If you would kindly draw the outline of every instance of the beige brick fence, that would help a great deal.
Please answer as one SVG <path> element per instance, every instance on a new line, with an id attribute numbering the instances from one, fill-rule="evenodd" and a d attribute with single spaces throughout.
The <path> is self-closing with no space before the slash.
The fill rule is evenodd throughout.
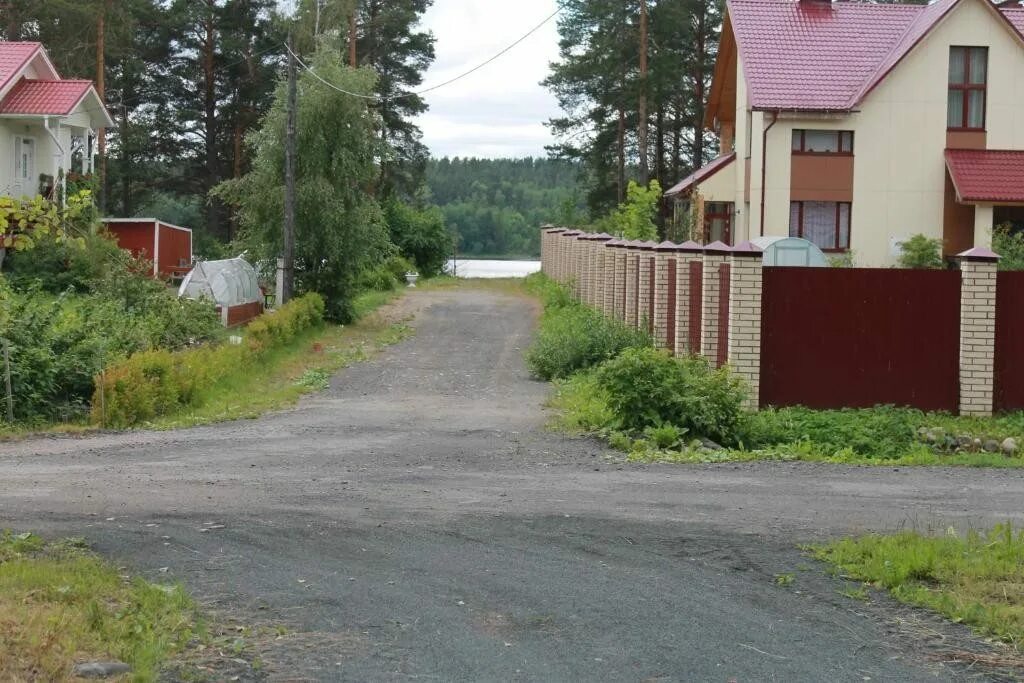
<path id="1" fill-rule="evenodd" d="M 542 270 L 552 278 L 569 286 L 580 300 L 631 326 L 650 325 L 656 344 L 679 355 L 701 354 L 714 364 L 725 361 L 752 388 L 748 407 L 755 409 L 766 402 L 763 373 L 773 369 L 773 358 L 765 358 L 766 349 L 778 349 L 778 343 L 766 344 L 766 333 L 776 339 L 781 331 L 815 351 L 815 340 L 837 332 L 812 316 L 798 317 L 808 334 L 798 329 L 779 330 L 764 312 L 784 308 L 823 288 L 817 285 L 804 292 L 780 290 L 780 284 L 802 277 L 797 269 L 818 280 L 857 276 L 863 281 L 916 282 L 924 277 L 947 283 L 949 276 L 959 277 L 959 326 L 959 357 L 952 360 L 960 369 L 952 381 L 960 402 L 948 408 L 966 415 L 988 415 L 1000 406 L 998 391 L 1001 365 L 1016 368 L 1018 363 L 997 362 L 1000 353 L 1024 353 L 1024 327 L 1012 342 L 1021 349 L 1002 349 L 997 337 L 1002 279 L 996 279 L 997 254 L 979 248 L 961 254 L 959 274 L 885 269 L 858 273 L 843 269 L 763 268 L 761 250 L 749 242 L 732 247 L 717 242 L 712 245 L 632 242 L 545 225 L 541 241 Z M 875 343 L 878 330 L 860 329 L 854 320 L 843 338 L 854 345 L 859 341 L 851 337 L 863 333 L 866 346 Z M 823 408 L 819 392 L 808 392 L 806 400 L 785 401 Z M 894 316 L 899 314 L 900 297 L 889 295 L 876 304 L 883 307 L 892 299 Z M 885 385 L 884 364 L 858 371 L 878 373 L 878 386 Z M 1024 300 L 1024 277 L 1012 281 L 1021 292 L 1019 298 Z M 905 404 L 917 405 L 913 390 Z M 833 363 L 841 365 L 847 361 L 839 355 Z M 930 353 L 925 343 L 921 345 L 920 354 Z M 772 274 L 772 288 L 767 287 L 767 274 Z M 841 306 L 842 295 L 831 300 Z M 855 374 L 859 368 L 843 368 Z M 774 386 L 782 381 L 774 374 Z M 843 405 L 840 391 L 837 406 Z M 865 404 L 859 399 L 849 405 Z M 823 376 L 818 384 L 828 384 Z M 1004 317 L 1015 312 L 1002 311 Z"/>

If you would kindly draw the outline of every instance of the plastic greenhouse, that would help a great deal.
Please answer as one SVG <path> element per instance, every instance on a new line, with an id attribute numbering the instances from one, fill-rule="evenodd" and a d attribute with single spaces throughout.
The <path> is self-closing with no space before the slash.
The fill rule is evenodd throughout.
<path id="1" fill-rule="evenodd" d="M 263 293 L 259 286 L 256 272 L 251 264 L 239 257 L 234 259 L 200 262 L 187 274 L 182 282 L 178 293 L 179 297 L 194 299 L 206 298 L 212 300 L 220 309 L 223 321 L 226 326 L 234 326 L 248 321 L 261 313 L 263 306 Z"/>

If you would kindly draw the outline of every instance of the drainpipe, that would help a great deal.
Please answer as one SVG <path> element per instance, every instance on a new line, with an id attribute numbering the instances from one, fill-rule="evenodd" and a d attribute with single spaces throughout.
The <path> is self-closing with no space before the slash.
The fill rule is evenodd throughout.
<path id="1" fill-rule="evenodd" d="M 58 136 L 50 129 L 50 115 L 44 116 L 44 127 L 59 151 L 59 158 L 60 160 L 57 171 L 57 177 L 64 168 L 65 164 L 65 151 L 60 143 Z M 66 206 L 66 176 L 61 182 L 61 206 Z"/>
<path id="2" fill-rule="evenodd" d="M 774 126 L 778 119 L 779 113 L 777 109 L 773 114 L 773 121 L 763 130 L 762 147 L 761 189 L 760 218 L 760 236 L 764 237 L 765 231 L 765 204 L 766 190 L 765 186 L 766 178 L 767 156 L 767 139 L 768 131 Z"/>

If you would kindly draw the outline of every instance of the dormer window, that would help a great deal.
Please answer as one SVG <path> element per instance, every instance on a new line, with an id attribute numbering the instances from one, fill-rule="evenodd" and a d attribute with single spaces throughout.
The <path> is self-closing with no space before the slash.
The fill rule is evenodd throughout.
<path id="1" fill-rule="evenodd" d="M 987 47 L 970 47 L 954 46 L 950 48 L 949 65 L 947 127 L 951 130 L 985 130 L 985 119 L 987 78 Z"/>

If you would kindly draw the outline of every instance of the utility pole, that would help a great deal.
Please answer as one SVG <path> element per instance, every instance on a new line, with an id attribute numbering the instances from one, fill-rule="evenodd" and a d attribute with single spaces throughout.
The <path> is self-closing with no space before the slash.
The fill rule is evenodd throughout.
<path id="1" fill-rule="evenodd" d="M 105 104 L 105 18 L 111 0 L 105 0 L 100 6 L 97 19 L 96 85 L 97 93 L 101 102 Z M 99 204 L 101 212 L 106 210 L 106 188 L 107 166 L 106 151 L 107 147 L 105 129 L 101 127 L 97 133 L 99 164 Z"/>
<path id="2" fill-rule="evenodd" d="M 640 161 L 640 175 L 641 183 L 645 188 L 649 181 L 648 140 L 647 88 L 648 68 L 648 21 L 647 0 L 640 0 L 640 95 L 638 115 L 639 121 L 638 141 Z"/>
<path id="3" fill-rule="evenodd" d="M 288 66 L 287 125 L 285 145 L 285 194 L 284 217 L 283 251 L 279 272 L 281 297 L 278 304 L 282 305 L 292 298 L 294 287 L 295 210 L 296 194 L 295 160 L 296 150 L 297 88 L 297 69 L 292 36 L 289 32 L 288 39 Z"/>

